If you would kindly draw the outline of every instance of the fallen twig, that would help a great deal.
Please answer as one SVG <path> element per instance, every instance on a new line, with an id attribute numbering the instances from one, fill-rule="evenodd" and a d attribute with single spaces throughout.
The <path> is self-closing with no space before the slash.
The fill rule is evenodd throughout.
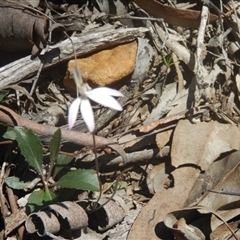
<path id="1" fill-rule="evenodd" d="M 39 124 L 35 122 L 25 118 L 17 114 L 12 110 L 7 107 L 0 105 L 0 121 L 10 126 L 24 126 L 36 133 L 40 135 L 53 135 L 56 131 L 58 128 L 56 127 L 47 125 Z M 93 144 L 92 135 L 75 131 L 71 131 L 67 129 L 61 129 L 62 137 L 63 140 L 76 143 L 77 144 L 85 146 L 92 146 Z M 117 144 L 113 144 L 113 142 L 112 141 L 105 138 L 104 137 L 96 136 L 96 146 L 99 147 L 97 146 L 107 145 L 120 154 L 122 158 L 124 163 L 127 162 L 127 156 L 125 152 L 122 147 Z"/>

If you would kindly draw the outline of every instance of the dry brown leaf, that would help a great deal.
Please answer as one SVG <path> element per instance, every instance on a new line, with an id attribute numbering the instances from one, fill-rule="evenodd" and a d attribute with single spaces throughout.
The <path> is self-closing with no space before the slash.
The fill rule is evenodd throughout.
<path id="1" fill-rule="evenodd" d="M 203 206 L 195 206 L 191 208 L 186 208 L 182 210 L 178 210 L 171 213 L 167 214 L 164 220 L 164 224 L 170 230 L 171 230 L 176 239 L 191 240 L 198 240 L 209 239 L 212 229 L 211 223 L 213 218 L 217 218 L 226 226 L 227 230 L 230 234 L 230 235 L 235 237 L 230 239 L 238 239 L 230 225 L 216 212 Z M 221 236 L 220 240 L 221 239 L 229 239 Z"/>
<path id="2" fill-rule="evenodd" d="M 208 239 L 212 231 L 214 231 L 225 222 L 235 218 L 240 214 L 240 209 L 239 196 L 228 194 L 223 194 L 215 193 L 225 191 L 231 193 L 239 192 L 239 179 L 240 171 L 239 164 L 240 151 L 237 151 L 212 163 L 212 164 L 206 172 L 200 174 L 194 185 L 187 201 L 184 206 L 189 207 L 168 214 L 164 220 L 165 224 L 176 234 L 183 234 L 185 230 L 181 229 L 176 229 L 177 223 L 179 219 L 183 218 L 187 221 L 189 226 L 184 228 L 191 228 L 192 224 L 205 234 L 205 238 Z M 221 227 L 225 229 L 225 235 L 231 235 L 229 228 Z M 217 191 L 215 192 L 210 192 L 206 190 Z M 217 231 L 213 234 L 217 235 Z M 198 213 L 195 212 L 197 208 Z M 193 239 L 191 236 L 189 239 Z M 188 208 L 192 206 L 192 208 Z M 220 227 L 219 231 L 221 231 Z"/>
<path id="3" fill-rule="evenodd" d="M 197 177 L 200 171 L 191 167 L 183 167 L 177 169 L 172 172 L 172 174 L 174 181 L 174 187 L 167 189 L 162 189 L 156 193 L 143 209 L 135 221 L 130 231 L 128 236 L 128 240 L 143 239 L 172 239 L 168 236 L 169 232 L 165 232 L 162 221 L 167 214 L 172 211 L 182 208 L 188 197 L 189 192 L 190 192 Z"/>
<path id="4" fill-rule="evenodd" d="M 225 224 L 223 224 L 217 228 L 210 234 L 210 238 L 211 240 L 222 239 L 230 239 L 231 235 L 232 235 L 231 233 Z M 239 229 L 240 220 L 230 223 L 229 224 L 230 228 L 231 227 L 238 237 L 239 240 L 240 236 Z"/>
<path id="5" fill-rule="evenodd" d="M 231 192 L 239 192 L 239 183 L 240 169 L 239 165 L 240 151 L 237 151 L 222 159 L 214 163 L 206 174 L 209 174 L 213 180 L 211 190 L 217 191 L 221 192 L 223 190 Z M 235 217 L 240 214 L 240 207 L 239 196 L 238 196 L 209 192 L 198 204 L 215 211 L 226 221 Z M 211 227 L 212 231 L 222 223 L 218 218 L 214 217 L 211 220 Z"/>
<path id="6" fill-rule="evenodd" d="M 178 210 L 171 213 L 167 214 L 164 220 L 164 224 L 171 230 L 176 239 L 191 240 L 201 240 L 208 239 L 208 237 L 211 231 L 211 228 L 209 227 L 209 223 L 211 220 L 212 215 L 211 214 L 212 212 L 205 208 L 201 206 L 195 206 L 197 207 L 187 208 L 182 210 Z"/>
<path id="7" fill-rule="evenodd" d="M 185 218 L 186 211 L 188 214 L 188 210 L 184 209 L 183 211 L 176 211 L 172 213 L 168 214 L 164 220 L 165 225 L 171 230 L 176 238 L 177 239 L 182 240 L 180 239 L 184 240 L 188 239 L 189 240 L 201 240 L 205 239 L 205 237 L 201 230 L 195 226 L 189 224 L 189 216 L 187 220 L 188 221 L 188 225 Z M 194 212 L 196 213 L 192 214 L 193 218 L 198 216 L 198 212 Z"/>
<path id="8" fill-rule="evenodd" d="M 166 22 L 172 25 L 176 25 L 184 27 L 196 28 L 199 27 L 200 22 L 201 18 L 201 13 L 200 11 L 188 10 L 180 9 L 165 5 L 160 3 L 155 0 L 134 0 L 139 6 L 147 12 L 154 17 L 159 18 L 163 18 L 165 22 Z M 216 21 L 219 17 L 213 14 L 210 14 L 210 22 Z"/>
<path id="9" fill-rule="evenodd" d="M 161 152 L 163 147 L 169 142 L 170 138 L 171 135 L 173 130 L 172 129 L 162 132 L 156 134 L 156 144 L 159 149 L 160 155 L 161 157 L 162 153 Z"/>
<path id="10" fill-rule="evenodd" d="M 177 125 L 173 137 L 171 153 L 171 157 L 173 166 L 177 167 L 181 165 L 188 164 L 194 164 L 197 166 L 201 167 L 202 170 L 206 170 L 220 155 L 220 154 L 234 150 L 240 150 L 240 133 L 238 129 L 235 125 L 227 124 L 222 124 L 216 121 L 192 123 L 188 120 L 180 120 Z"/>

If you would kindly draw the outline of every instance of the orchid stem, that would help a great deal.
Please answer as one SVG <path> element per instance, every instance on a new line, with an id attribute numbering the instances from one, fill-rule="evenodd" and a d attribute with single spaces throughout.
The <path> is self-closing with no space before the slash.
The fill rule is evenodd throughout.
<path id="1" fill-rule="evenodd" d="M 95 137 L 94 133 L 92 133 L 93 139 L 93 146 L 95 158 L 95 166 L 97 174 L 97 177 L 98 179 L 100 192 L 98 198 L 94 207 L 94 208 L 98 206 L 97 205 L 101 197 L 102 193 L 102 186 L 100 178 L 99 167 L 98 159 L 97 154 L 96 140 Z"/>

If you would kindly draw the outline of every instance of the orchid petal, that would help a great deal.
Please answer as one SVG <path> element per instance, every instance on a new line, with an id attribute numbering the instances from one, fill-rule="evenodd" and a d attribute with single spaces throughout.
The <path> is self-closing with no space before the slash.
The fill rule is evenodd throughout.
<path id="1" fill-rule="evenodd" d="M 76 121 L 78 112 L 79 111 L 79 107 L 81 103 L 81 99 L 80 98 L 76 98 L 71 104 L 69 108 L 68 119 L 68 125 L 69 129 L 73 129 L 72 128 L 74 125 Z"/>
<path id="2" fill-rule="evenodd" d="M 118 97 L 123 97 L 124 95 L 119 91 L 111 88 L 105 87 L 99 87 L 97 88 L 96 88 L 90 91 L 88 93 L 90 92 L 90 94 L 107 95 Z"/>
<path id="3" fill-rule="evenodd" d="M 115 110 L 122 111 L 122 107 L 116 99 L 111 96 L 107 95 L 97 94 L 92 94 L 93 89 L 92 91 L 89 91 L 87 95 L 90 99 L 106 107 L 107 107 L 111 108 Z"/>
<path id="4" fill-rule="evenodd" d="M 92 108 L 88 99 L 87 98 L 83 98 L 81 104 L 80 109 L 83 119 L 85 122 L 90 132 L 93 132 L 95 128 L 95 124 L 93 112 Z"/>

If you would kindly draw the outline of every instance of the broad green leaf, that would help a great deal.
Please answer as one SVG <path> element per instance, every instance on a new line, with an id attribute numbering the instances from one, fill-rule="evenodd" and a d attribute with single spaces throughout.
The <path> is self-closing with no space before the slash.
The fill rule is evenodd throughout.
<path id="1" fill-rule="evenodd" d="M 59 128 L 54 134 L 51 140 L 50 144 L 49 148 L 50 146 L 50 161 L 52 162 L 56 160 L 57 158 L 60 146 L 61 138 L 61 131 Z"/>
<path id="2" fill-rule="evenodd" d="M 59 179 L 57 182 L 58 185 L 64 188 L 69 188 L 78 189 L 95 191 L 99 191 L 99 184 L 96 172 L 94 170 L 78 169 L 79 170 L 75 170 L 68 173 Z"/>
<path id="3" fill-rule="evenodd" d="M 73 158 L 69 156 L 61 154 L 59 154 L 57 160 L 57 162 L 54 167 L 53 180 L 59 172 L 68 164 L 72 161 Z"/>
<path id="4" fill-rule="evenodd" d="M 16 189 L 23 189 L 29 185 L 30 183 L 31 182 L 27 182 L 19 181 L 21 180 L 17 177 L 13 176 L 14 177 L 9 177 L 5 179 L 5 183 L 11 188 Z"/>
<path id="5" fill-rule="evenodd" d="M 25 157 L 25 159 L 29 164 L 32 168 L 33 167 L 43 178 L 42 165 L 43 152 L 41 143 L 37 136 L 30 130 L 25 127 L 17 127 L 19 126 L 15 127 L 14 128 L 16 135 L 16 140 L 18 141 L 19 147 L 23 156 Z"/>
<path id="6" fill-rule="evenodd" d="M 28 203 L 27 205 L 29 209 L 30 212 L 33 212 L 37 210 L 41 207 L 43 206 L 43 201 L 45 193 L 43 190 L 40 190 L 36 191 L 32 192 L 32 193 L 28 199 Z"/>

